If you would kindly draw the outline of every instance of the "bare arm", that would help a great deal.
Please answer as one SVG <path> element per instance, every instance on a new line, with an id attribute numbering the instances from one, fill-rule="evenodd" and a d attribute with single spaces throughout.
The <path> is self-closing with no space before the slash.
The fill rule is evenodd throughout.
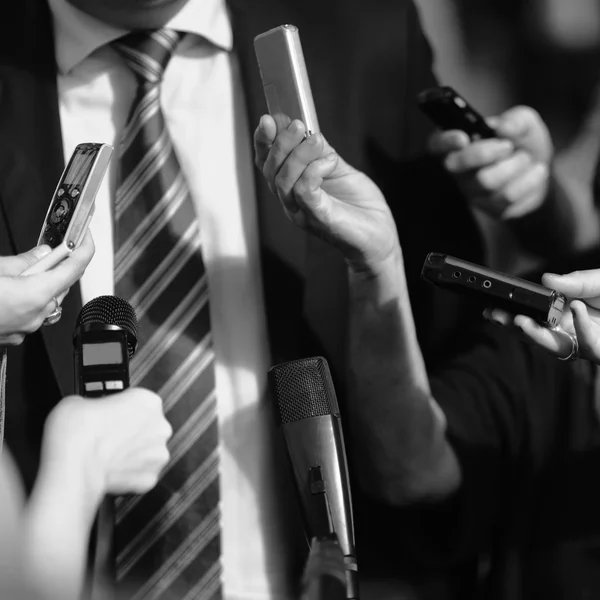
<path id="1" fill-rule="evenodd" d="M 443 413 L 431 395 L 427 374 L 417 339 L 408 297 L 401 253 L 399 249 L 375 272 L 349 265 L 350 302 L 349 361 L 350 368 L 348 416 L 355 443 L 360 444 L 355 459 L 365 489 L 374 491 L 389 503 L 398 504 L 448 495 L 458 488 L 461 478 L 459 463 L 445 436 L 446 423 Z"/>
<path id="2" fill-rule="evenodd" d="M 83 472 L 82 456 L 75 451 L 68 461 L 56 461 L 44 459 L 25 513 L 23 538 L 32 581 L 36 586 L 41 597 L 51 599 L 75 600 L 80 597 L 84 582 L 89 536 L 102 495 L 102 489 L 89 489 L 88 481 Z"/>
<path id="3" fill-rule="evenodd" d="M 166 444 L 172 429 L 164 417 L 161 399 L 151 392 L 137 388 L 132 388 L 121 393 L 101 399 L 89 400 L 74 396 L 63 399 L 49 416 L 45 426 L 40 471 L 23 518 L 24 555 L 31 581 L 40 598 L 70 600 L 79 599 L 85 582 L 89 536 L 100 503 L 105 494 L 144 493 L 155 487 L 160 471 L 169 458 Z"/>
<path id="4" fill-rule="evenodd" d="M 304 141 L 304 126 L 297 121 L 292 128 L 277 128 L 272 118 L 264 116 L 255 134 L 256 161 L 290 218 L 299 226 L 327 240 L 342 252 L 350 267 L 351 310 L 352 314 L 351 331 L 352 398 L 347 409 L 353 429 L 357 466 L 368 490 L 392 503 L 401 503 L 410 499 L 446 495 L 456 489 L 460 482 L 460 472 L 457 460 L 445 439 L 445 422 L 442 412 L 431 398 L 428 382 L 412 319 L 397 232 L 390 210 L 379 188 L 368 178 L 343 161 L 318 133 Z"/>

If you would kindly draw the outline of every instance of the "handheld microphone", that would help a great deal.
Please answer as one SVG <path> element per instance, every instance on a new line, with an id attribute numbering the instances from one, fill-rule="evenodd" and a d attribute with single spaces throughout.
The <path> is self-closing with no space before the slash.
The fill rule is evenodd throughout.
<path id="1" fill-rule="evenodd" d="M 278 420 L 285 440 L 294 477 L 301 504 L 307 538 L 326 538 L 332 534 L 336 535 L 344 557 L 346 580 L 346 599 L 358 599 L 358 578 L 351 499 L 348 471 L 339 409 L 327 361 L 322 356 L 286 362 L 271 368 L 268 374 L 269 388 L 276 401 Z"/>
<path id="2" fill-rule="evenodd" d="M 98 398 L 117 393 L 129 387 L 129 361 L 135 352 L 137 345 L 137 319 L 134 310 L 128 302 L 115 296 L 99 296 L 86 303 L 80 311 L 73 334 L 74 354 L 75 388 L 77 394 L 87 398 Z M 91 548 L 92 577 L 89 582 L 89 592 L 87 596 L 94 600 L 104 599 L 109 591 L 114 594 L 113 586 L 116 579 L 116 566 L 114 546 L 114 505 L 112 499 L 106 497 L 100 506 L 95 527 L 95 541 Z"/>
<path id="3" fill-rule="evenodd" d="M 75 388 L 77 393 L 84 397 L 95 398 L 117 393 L 129 387 L 129 361 L 137 348 L 137 320 L 134 310 L 129 303 L 115 296 L 100 296 L 89 301 L 80 311 L 73 336 L 74 352 Z"/>

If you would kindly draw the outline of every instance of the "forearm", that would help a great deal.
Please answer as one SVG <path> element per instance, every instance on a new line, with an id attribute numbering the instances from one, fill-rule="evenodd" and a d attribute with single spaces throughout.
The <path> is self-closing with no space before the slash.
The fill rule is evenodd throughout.
<path id="1" fill-rule="evenodd" d="M 59 465 L 43 463 L 25 513 L 25 553 L 30 566 L 32 581 L 41 598 L 71 600 L 80 598 L 84 583 L 89 537 L 100 499 L 98 495 L 90 493 L 83 481 L 81 469 L 77 466 L 65 464 Z"/>
<path id="2" fill-rule="evenodd" d="M 405 280 L 402 256 L 400 251 L 375 273 L 349 266 L 350 303 L 349 422 L 357 450 L 356 464 L 363 486 L 388 502 L 396 504 L 448 495 L 460 484 L 460 469 L 455 455 L 445 438 L 445 420 L 443 414 L 431 396 L 426 369 L 417 340 Z"/>

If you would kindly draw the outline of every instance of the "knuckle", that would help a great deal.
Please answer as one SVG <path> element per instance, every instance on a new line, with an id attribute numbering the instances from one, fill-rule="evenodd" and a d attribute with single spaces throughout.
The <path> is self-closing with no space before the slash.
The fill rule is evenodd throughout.
<path id="1" fill-rule="evenodd" d="M 41 327 L 43 323 L 45 318 L 43 315 L 39 314 L 30 321 L 26 330 L 27 333 L 32 333 L 36 331 Z"/>
<path id="2" fill-rule="evenodd" d="M 157 457 L 158 459 L 159 469 L 169 462 L 171 455 L 166 445 L 164 445 L 159 452 Z"/>
<path id="3" fill-rule="evenodd" d="M 523 166 L 529 166 L 533 163 L 533 159 L 532 155 L 528 152 L 522 150 L 518 150 L 515 154 L 516 162 L 517 160 L 518 165 Z"/>
<path id="4" fill-rule="evenodd" d="M 139 475 L 135 480 L 131 482 L 131 493 L 141 494 L 145 493 L 153 489 L 157 485 L 158 481 L 158 474 L 152 473 L 144 473 L 143 475 Z"/>
<path id="5" fill-rule="evenodd" d="M 308 174 L 307 176 L 306 171 L 297 181 L 292 188 L 294 196 L 298 199 L 302 198 L 304 194 L 308 191 L 309 187 Z"/>
<path id="6" fill-rule="evenodd" d="M 25 335 L 20 333 L 14 333 L 9 335 L 6 339 L 6 344 L 12 346 L 16 346 L 21 345 L 25 338 Z"/>
<path id="7" fill-rule="evenodd" d="M 147 473 L 143 479 L 142 483 L 146 490 L 150 490 L 154 488 L 158 484 L 159 478 L 159 473 L 160 472 L 156 471 L 151 473 Z"/>
<path id="8" fill-rule="evenodd" d="M 530 106 L 524 105 L 517 105 L 514 110 L 516 115 L 529 120 L 541 120 L 541 116 L 537 110 Z"/>
<path id="9" fill-rule="evenodd" d="M 284 144 L 282 136 L 278 135 L 272 145 L 270 152 L 274 159 L 280 161 L 282 157 L 285 153 L 284 148 Z"/>
<path id="10" fill-rule="evenodd" d="M 462 166 L 464 161 L 464 152 L 450 152 L 445 156 L 444 163 L 444 168 L 451 173 L 459 173 L 463 170 Z"/>
<path id="11" fill-rule="evenodd" d="M 288 186 L 286 185 L 287 177 L 287 169 L 285 163 L 279 171 L 275 177 L 273 183 L 276 195 L 281 196 L 285 195 L 285 192 Z"/>

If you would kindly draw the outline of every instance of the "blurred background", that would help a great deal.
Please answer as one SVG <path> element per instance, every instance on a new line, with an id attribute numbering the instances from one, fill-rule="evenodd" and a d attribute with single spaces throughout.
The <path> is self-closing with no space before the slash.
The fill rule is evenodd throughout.
<path id="1" fill-rule="evenodd" d="M 524 104 L 536 109 L 549 127 L 555 144 L 557 168 L 566 171 L 574 187 L 588 185 L 596 158 L 600 127 L 600 0 L 415 0 L 420 7 L 423 23 L 436 57 L 435 70 L 440 81 L 453 87 L 485 116 L 495 115 L 515 105 Z M 498 268 L 520 270 L 515 265 L 527 262 L 503 227 L 497 226 L 478 216 L 488 235 L 491 262 Z"/>

